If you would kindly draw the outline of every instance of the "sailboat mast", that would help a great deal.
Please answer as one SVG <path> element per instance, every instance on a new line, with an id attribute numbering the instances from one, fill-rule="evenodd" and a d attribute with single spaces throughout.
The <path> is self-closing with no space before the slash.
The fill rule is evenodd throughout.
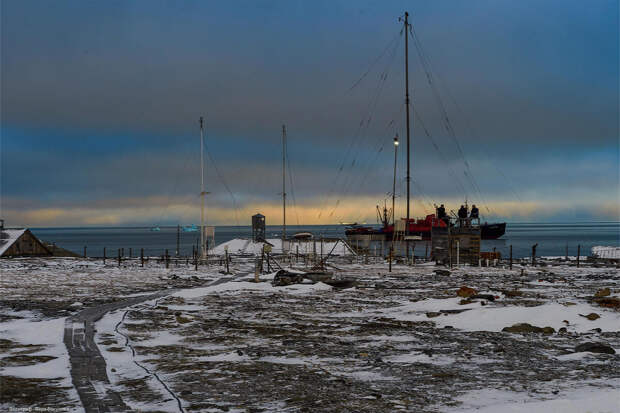
<path id="1" fill-rule="evenodd" d="M 204 218 L 205 196 L 206 194 L 204 186 L 204 138 L 203 125 L 204 121 L 202 115 L 200 118 L 200 148 L 201 170 L 201 213 L 200 234 L 201 258 L 205 258 L 206 254 L 205 235 L 204 230 Z"/>
<path id="2" fill-rule="evenodd" d="M 406 123 L 407 145 L 407 170 L 406 175 L 407 187 L 406 218 L 405 235 L 408 235 L 409 230 L 410 208 L 410 183 L 411 179 L 410 172 L 410 107 L 408 69 L 408 33 L 409 27 L 408 16 L 408 12 L 405 12 L 404 24 L 405 46 L 405 67 L 406 105 Z"/>
<path id="3" fill-rule="evenodd" d="M 286 162 L 286 130 L 285 125 L 282 125 L 282 180 L 283 212 L 283 222 L 282 241 L 284 242 L 286 238 L 286 193 L 285 186 L 286 178 L 285 180 Z"/>

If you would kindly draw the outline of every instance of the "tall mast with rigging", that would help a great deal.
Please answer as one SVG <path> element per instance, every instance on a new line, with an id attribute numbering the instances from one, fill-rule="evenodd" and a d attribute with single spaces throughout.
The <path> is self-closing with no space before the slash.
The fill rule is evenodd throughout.
<path id="1" fill-rule="evenodd" d="M 407 187 L 406 218 L 405 235 L 408 235 L 409 230 L 410 210 L 410 184 L 411 180 L 410 171 L 410 152 L 411 154 L 410 145 L 410 105 L 408 72 L 408 33 L 410 25 L 408 21 L 408 12 L 405 12 L 404 16 L 405 54 L 405 93 L 406 97 L 405 101 L 406 105 L 406 112 L 407 156 L 407 170 L 406 175 Z"/>
<path id="2" fill-rule="evenodd" d="M 282 126 L 282 181 L 283 213 L 283 228 L 282 233 L 283 249 L 284 247 L 284 242 L 286 238 L 286 191 L 285 186 L 286 178 L 285 180 L 286 162 L 286 129 L 284 123 Z"/>

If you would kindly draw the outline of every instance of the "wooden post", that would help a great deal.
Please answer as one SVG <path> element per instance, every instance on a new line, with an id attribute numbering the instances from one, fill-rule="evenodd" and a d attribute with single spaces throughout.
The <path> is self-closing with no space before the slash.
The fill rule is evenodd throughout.
<path id="1" fill-rule="evenodd" d="M 229 263 L 228 254 L 228 250 L 226 247 L 225 251 L 226 267 L 226 273 L 229 274 Z"/>
<path id="2" fill-rule="evenodd" d="M 86 258 L 87 258 L 87 248 L 88 247 L 84 246 L 84 250 L 83 257 Z"/>
<path id="3" fill-rule="evenodd" d="M 579 267 L 580 265 L 580 244 L 578 244 L 577 251 L 577 257 L 576 266 Z"/>
<path id="4" fill-rule="evenodd" d="M 130 246 L 129 251 L 129 257 L 131 260 L 132 256 L 132 249 Z"/>
<path id="5" fill-rule="evenodd" d="M 389 256 L 389 272 L 393 271 L 392 270 L 392 247 L 390 247 Z"/>
<path id="6" fill-rule="evenodd" d="M 169 268 L 168 255 L 168 249 L 165 249 L 164 255 L 163 260 L 164 258 L 165 268 Z"/>
<path id="7" fill-rule="evenodd" d="M 103 250 L 103 264 L 105 264 L 106 258 L 106 247 L 104 247 Z"/>
<path id="8" fill-rule="evenodd" d="M 511 271 L 513 267 L 513 252 L 512 245 L 510 245 L 509 260 L 509 264 Z"/>
<path id="9" fill-rule="evenodd" d="M 428 242 L 429 241 L 425 242 L 425 260 L 428 260 Z"/>
<path id="10" fill-rule="evenodd" d="M 121 249 L 118 249 L 118 265 L 120 268 L 121 264 Z"/>
<path id="11" fill-rule="evenodd" d="M 296 245 L 296 264 L 298 263 L 299 255 L 299 245 Z"/>
<path id="12" fill-rule="evenodd" d="M 538 245 L 538 243 L 537 243 L 533 245 L 532 246 L 532 255 L 531 262 L 532 266 L 535 266 L 536 264 L 536 260 L 535 262 L 536 256 L 536 249 Z"/>
<path id="13" fill-rule="evenodd" d="M 121 257 L 124 257 L 125 253 L 124 255 L 124 248 L 121 248 Z"/>
<path id="14" fill-rule="evenodd" d="M 195 270 L 196 272 L 198 269 L 198 265 L 197 248 L 196 250 L 194 246 L 193 249 L 193 254 Z"/>
<path id="15" fill-rule="evenodd" d="M 568 243 L 566 243 L 565 252 L 565 261 L 568 261 Z"/>
<path id="16" fill-rule="evenodd" d="M 141 267 L 144 267 L 144 248 L 141 248 L 140 258 L 141 260 Z"/>
<path id="17" fill-rule="evenodd" d="M 254 260 L 255 268 L 255 274 L 254 278 L 255 282 L 259 283 L 259 274 L 260 270 L 259 265 L 259 258 L 257 257 L 256 256 Z"/>

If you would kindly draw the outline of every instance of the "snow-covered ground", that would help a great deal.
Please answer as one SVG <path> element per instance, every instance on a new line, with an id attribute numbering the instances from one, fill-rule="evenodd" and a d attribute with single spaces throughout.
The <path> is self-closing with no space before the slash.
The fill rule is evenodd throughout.
<path id="1" fill-rule="evenodd" d="M 620 259 L 620 247 L 610 246 L 593 246 L 592 249 L 592 255 L 599 258 L 608 259 Z"/>
<path id="2" fill-rule="evenodd" d="M 225 255 L 227 250 L 229 254 L 239 254 L 260 255 L 266 245 L 270 247 L 272 254 L 280 254 L 284 253 L 297 254 L 314 254 L 324 256 L 330 254 L 336 256 L 350 256 L 355 254 L 345 241 L 322 241 L 321 239 L 307 240 L 295 240 L 282 242 L 282 239 L 272 238 L 266 240 L 266 242 L 256 242 L 250 239 L 244 239 L 236 238 L 220 244 L 208 251 L 210 255 Z"/>
<path id="3" fill-rule="evenodd" d="M 253 262 L 235 258 L 231 268 L 237 278 L 214 285 L 206 284 L 221 277 L 222 266 L 195 269 L 182 263 L 168 267 L 152 261 L 143 269 L 136 260 L 118 267 L 116 263 L 74 259 L 42 259 L 0 260 L 2 294 L 0 328 L 2 358 L 13 362 L 0 372 L 2 381 L 16 387 L 0 400 L 1 409 L 56 405 L 76 412 L 82 410 L 70 381 L 68 358 L 62 342 L 65 318 L 83 308 L 146 292 L 174 288 L 170 295 L 109 313 L 97 322 L 95 340 L 106 361 L 110 385 L 133 410 L 179 411 L 179 402 L 186 411 L 305 411 L 338 412 L 428 411 L 535 412 L 620 411 L 620 310 L 613 305 L 620 294 L 620 276 L 617 268 L 546 261 L 540 267 L 488 268 L 461 267 L 441 276 L 433 265 L 418 264 L 414 267 L 395 264 L 391 273 L 380 259 L 364 265 L 362 259 L 334 258 L 332 270 L 341 278 L 355 279 L 357 286 L 341 290 L 322 283 L 272 287 L 273 274 L 260 275 L 263 282 L 253 283 Z M 501 330 L 522 323 L 554 329 L 545 333 L 512 333 Z M 575 346 L 590 342 L 607 344 L 615 355 L 576 350 Z M 469 299 L 455 295 L 462 285 L 476 289 L 481 298 Z"/>

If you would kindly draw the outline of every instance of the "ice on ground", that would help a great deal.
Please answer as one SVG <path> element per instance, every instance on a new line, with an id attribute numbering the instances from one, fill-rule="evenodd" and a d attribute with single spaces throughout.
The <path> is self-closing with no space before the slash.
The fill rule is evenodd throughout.
<path id="1" fill-rule="evenodd" d="M 199 357 L 196 361 L 207 362 L 242 362 L 251 361 L 250 357 L 242 353 L 240 354 L 234 351 L 232 352 L 228 352 L 216 355 L 210 356 Z"/>
<path id="2" fill-rule="evenodd" d="M 216 293 L 242 293 L 250 291 L 258 291 L 274 293 L 299 294 L 306 294 L 316 292 L 332 290 L 332 287 L 324 283 L 319 282 L 314 284 L 297 284 L 281 287 L 275 287 L 266 282 L 257 283 L 256 282 L 228 282 L 212 286 L 185 290 L 174 293 L 173 296 L 188 299 L 195 298 Z"/>
<path id="3" fill-rule="evenodd" d="M 57 357 L 47 362 L 31 366 L 4 367 L 2 371 L 3 375 L 7 375 L 25 378 L 41 378 L 46 379 L 63 378 L 63 385 L 71 385 L 71 380 L 69 372 L 69 357 L 63 341 L 65 324 L 65 318 L 41 321 L 22 320 L 14 320 L 0 324 L 0 337 L 23 344 L 38 345 L 46 345 L 45 349 L 29 355 L 43 355 Z"/>
<path id="4" fill-rule="evenodd" d="M 529 394 L 491 389 L 486 389 L 471 391 L 457 399 L 464 404 L 459 408 L 449 411 L 453 413 L 469 411 L 475 411 L 479 413 L 495 413 L 499 412 L 506 413 L 582 413 L 586 412 L 607 413 L 615 413 L 620 411 L 620 393 L 618 389 L 620 385 L 620 381 L 613 380 L 607 384 L 613 387 L 604 387 L 586 386 L 563 393 L 547 400 L 537 400 Z"/>
<path id="5" fill-rule="evenodd" d="M 405 354 L 393 356 L 384 358 L 384 361 L 392 363 L 403 363 L 408 364 L 423 363 L 441 365 L 449 365 L 455 363 L 456 361 L 454 358 L 441 355 L 430 356 L 421 352 L 413 352 Z"/>
<path id="6" fill-rule="evenodd" d="M 124 397 L 123 401 L 135 411 L 150 410 L 156 405 L 158 410 L 169 411 L 177 411 L 178 407 L 175 400 L 171 398 L 164 387 L 153 376 L 149 374 L 134 362 L 149 366 L 147 362 L 141 357 L 134 357 L 130 348 L 125 345 L 126 339 L 115 331 L 116 326 L 123 320 L 124 309 L 105 314 L 95 325 L 96 333 L 95 340 L 106 362 L 107 375 L 113 389 L 121 394 L 125 390 L 134 390 L 125 388 L 124 383 L 135 381 L 144 381 L 148 390 L 159 396 L 159 401 L 153 400 L 147 404 L 129 397 Z M 140 346 L 157 345 L 168 345 L 177 344 L 181 338 L 167 331 L 156 332 L 156 337 L 150 340 L 140 342 Z M 112 336 L 116 344 L 110 345 L 102 344 L 108 342 Z M 106 393 L 105 385 L 100 382 L 102 394 Z M 119 326 L 119 330 L 124 331 L 122 322 Z"/>
<path id="7" fill-rule="evenodd" d="M 36 320 L 25 318 L 0 323 L 0 335 L 3 339 L 10 340 L 21 345 L 29 345 L 44 346 L 41 350 L 28 354 L 28 356 L 49 356 L 55 358 L 48 361 L 32 365 L 14 366 L 2 366 L 1 376 L 10 376 L 28 379 L 55 379 L 55 386 L 65 387 L 69 401 L 79 403 L 79 397 L 72 383 L 70 372 L 69 354 L 63 341 L 66 318 L 60 318 L 48 320 Z M 1 358 L 11 357 L 12 353 L 4 353 Z M 76 411 L 84 411 L 81 407 L 76 407 Z"/>
<path id="8" fill-rule="evenodd" d="M 459 305 L 461 299 L 457 297 L 444 299 L 428 299 L 388 309 L 382 311 L 385 316 L 405 321 L 434 321 L 439 327 L 449 326 L 466 331 L 486 331 L 499 332 L 504 328 L 520 323 L 527 323 L 540 327 L 550 326 L 557 330 L 562 327 L 566 327 L 570 331 L 581 333 L 597 328 L 603 331 L 616 331 L 620 325 L 620 313 L 583 303 L 567 306 L 557 303 L 550 303 L 532 307 L 516 306 L 503 306 L 499 303 L 489 303 L 483 307 L 479 302 L 463 305 Z M 466 310 L 457 314 L 447 313 L 429 319 L 426 312 L 439 312 L 443 310 Z M 592 321 L 583 316 L 594 312 L 600 315 L 599 319 Z"/>

